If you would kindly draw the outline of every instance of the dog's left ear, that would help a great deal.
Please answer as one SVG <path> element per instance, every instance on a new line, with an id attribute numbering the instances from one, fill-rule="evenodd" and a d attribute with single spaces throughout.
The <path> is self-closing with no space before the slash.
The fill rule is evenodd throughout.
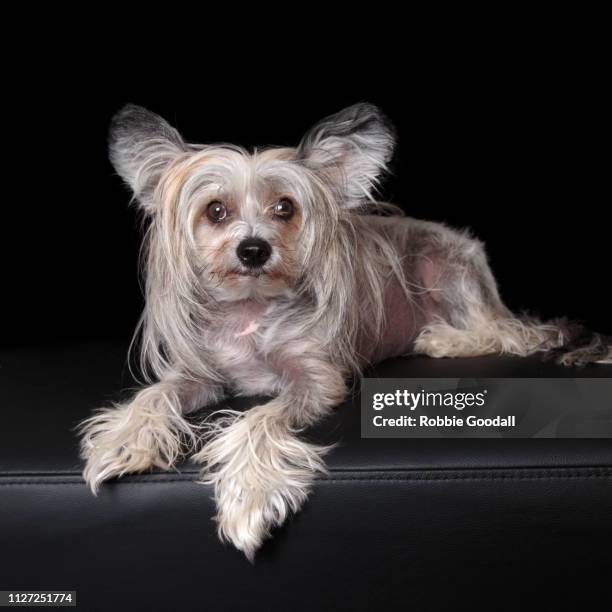
<path id="1" fill-rule="evenodd" d="M 349 207 L 357 207 L 373 197 L 373 191 L 392 157 L 396 139 L 393 126 L 383 113 L 375 106 L 367 103 L 358 103 L 324 119 L 313 127 L 304 137 L 298 147 L 298 157 L 315 166 L 321 166 L 332 173 L 333 180 L 338 182 L 345 197 L 345 205 Z"/>

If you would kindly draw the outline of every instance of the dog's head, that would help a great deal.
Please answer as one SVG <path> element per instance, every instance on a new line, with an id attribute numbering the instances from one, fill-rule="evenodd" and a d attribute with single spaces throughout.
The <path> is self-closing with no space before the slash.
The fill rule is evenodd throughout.
<path id="1" fill-rule="evenodd" d="M 372 193 L 392 154 L 394 143 L 393 129 L 377 108 L 368 104 L 357 104 L 323 120 L 312 128 L 296 148 L 270 148 L 250 152 L 233 145 L 190 145 L 162 118 L 140 107 L 128 105 L 114 117 L 110 132 L 110 157 L 116 170 L 132 189 L 136 200 L 152 219 L 158 272 L 163 264 L 166 273 L 182 276 L 181 285 L 206 294 L 216 301 L 232 301 L 249 298 L 260 299 L 291 294 L 303 286 L 306 279 L 326 274 L 321 264 L 344 246 L 335 244 L 342 218 L 360 210 L 372 199 Z"/>

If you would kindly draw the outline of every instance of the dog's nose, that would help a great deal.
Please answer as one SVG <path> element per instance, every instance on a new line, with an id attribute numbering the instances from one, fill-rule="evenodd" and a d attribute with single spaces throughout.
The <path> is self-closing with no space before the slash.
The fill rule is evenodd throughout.
<path id="1" fill-rule="evenodd" d="M 269 243 L 262 239 L 258 238 L 248 238 L 239 243 L 237 250 L 237 255 L 240 261 L 247 267 L 258 267 L 263 265 L 269 258 L 271 254 L 271 247 Z"/>

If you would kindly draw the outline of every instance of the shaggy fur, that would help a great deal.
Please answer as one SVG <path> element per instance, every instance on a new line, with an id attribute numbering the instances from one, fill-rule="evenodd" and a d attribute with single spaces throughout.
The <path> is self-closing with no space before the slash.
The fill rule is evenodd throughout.
<path id="1" fill-rule="evenodd" d="M 232 145 L 191 145 L 161 118 L 140 107 L 127 106 L 114 118 L 110 133 L 110 157 L 117 171 L 130 187 L 149 222 L 143 254 L 146 302 L 138 336 L 142 370 L 150 386 L 139 392 L 130 403 L 103 409 L 82 424 L 82 456 L 86 462 L 84 477 L 95 493 L 103 480 L 155 467 L 170 468 L 182 454 L 192 454 L 202 465 L 202 481 L 214 487 L 219 533 L 252 559 L 266 537 L 306 500 L 316 473 L 325 471 L 323 456 L 329 449 L 302 442 L 299 433 L 326 415 L 347 394 L 346 380 L 370 363 L 412 351 L 440 358 L 502 353 L 524 356 L 539 351 L 548 352 L 567 365 L 610 359 L 612 352 L 605 341 L 561 320 L 546 322 L 514 315 L 502 303 L 482 245 L 465 232 L 402 216 L 400 209 L 373 199 L 377 183 L 392 156 L 395 137 L 391 125 L 374 106 L 360 103 L 316 124 L 297 147 L 248 151 Z M 196 435 L 184 417 L 189 412 L 219 401 L 226 392 L 247 395 L 270 394 L 276 398 L 244 413 L 221 411 L 206 420 L 199 448 Z M 240 252 L 255 239 L 262 261 L 246 261 Z"/>

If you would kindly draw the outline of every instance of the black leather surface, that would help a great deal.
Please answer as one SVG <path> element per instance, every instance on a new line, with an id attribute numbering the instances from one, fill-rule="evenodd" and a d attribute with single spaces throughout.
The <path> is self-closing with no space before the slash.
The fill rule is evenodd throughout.
<path id="1" fill-rule="evenodd" d="M 193 483 L 196 468 L 188 464 L 175 473 L 131 476 L 105 486 L 98 498 L 93 498 L 81 481 L 74 425 L 94 408 L 122 396 L 120 390 L 130 383 L 124 363 L 126 346 L 99 344 L 0 351 L 0 545 L 0 589 L 78 589 L 79 607 L 86 610 L 383 609 L 504 609 L 539 602 L 559 608 L 572 603 L 583 607 L 609 601 L 609 551 L 612 544 L 612 440 L 361 440 L 359 430 L 359 408 L 355 397 L 309 435 L 314 439 L 341 443 L 329 457 L 330 477 L 319 480 L 309 505 L 265 544 L 254 566 L 216 539 L 210 489 Z M 458 360 L 407 358 L 381 364 L 368 374 L 380 376 L 612 376 L 612 366 L 595 366 L 579 371 L 559 368 L 536 359 L 490 358 Z M 231 401 L 233 408 L 252 400 Z"/>

